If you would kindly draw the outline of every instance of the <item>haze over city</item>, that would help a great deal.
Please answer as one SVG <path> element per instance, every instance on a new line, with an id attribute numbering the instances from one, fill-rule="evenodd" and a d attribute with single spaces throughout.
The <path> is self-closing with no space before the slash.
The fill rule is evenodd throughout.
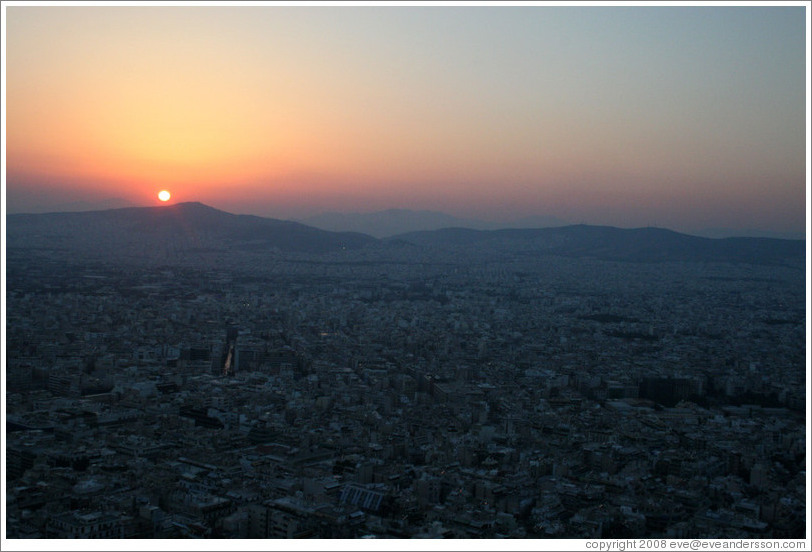
<path id="1" fill-rule="evenodd" d="M 711 548 L 810 550 L 809 389 L 809 5 L 801 2 L 742 6 L 489 4 L 315 5 L 193 3 L 72 5 L 3 2 L 3 159 L 0 332 L 2 421 L 0 549 L 53 550 L 64 539 L 83 539 L 82 548 L 139 549 L 275 549 L 277 539 L 294 539 L 291 549 L 355 548 L 417 550 L 427 538 L 440 550 L 665 550 Z"/>
<path id="2" fill-rule="evenodd" d="M 806 159 L 805 14 L 802 5 L 749 7 L 485 6 L 39 6 L 34 3 L 6 8 L 6 194 L 8 214 L 159 204 L 158 191 L 170 190 L 173 202 L 196 201 L 230 212 L 289 219 L 306 218 L 326 211 L 362 213 L 393 208 L 441 211 L 455 216 L 499 222 L 540 215 L 572 223 L 664 227 L 688 233 L 714 228 L 802 234 L 805 226 Z"/>

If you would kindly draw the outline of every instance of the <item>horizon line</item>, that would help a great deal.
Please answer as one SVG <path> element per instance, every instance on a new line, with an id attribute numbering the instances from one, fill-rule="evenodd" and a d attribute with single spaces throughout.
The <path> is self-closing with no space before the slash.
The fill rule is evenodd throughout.
<path id="1" fill-rule="evenodd" d="M 544 217 L 558 219 L 563 223 L 545 226 L 497 226 L 493 228 L 474 228 L 462 226 L 451 226 L 411 231 L 432 231 L 455 228 L 468 230 L 485 231 L 560 228 L 579 226 L 628 230 L 659 229 L 705 239 L 726 239 L 737 238 L 760 239 L 774 239 L 796 241 L 808 241 L 809 235 L 804 232 L 725 228 L 708 228 L 693 231 L 679 230 L 664 226 L 653 225 L 635 226 L 620 226 L 609 224 L 592 223 L 584 221 L 573 222 L 560 219 L 554 215 L 530 215 L 513 219 L 513 223 L 537 217 Z M 141 209 L 165 209 L 184 206 L 197 205 L 235 216 L 247 216 L 292 222 L 318 228 L 306 220 L 330 214 L 349 216 L 360 216 L 382 214 L 392 211 L 400 211 L 410 213 L 429 213 L 442 215 L 470 222 L 492 225 L 511 224 L 511 220 L 495 222 L 472 218 L 465 219 L 445 212 L 426 209 L 412 209 L 401 207 L 391 207 L 384 209 L 360 212 L 325 211 L 309 217 L 291 218 L 234 212 L 210 205 L 201 201 L 180 201 L 154 205 L 129 205 L 118 207 L 86 208 L 79 210 L 54 210 L 34 212 L 28 211 L 8 212 L 5 204 L 2 209 L 4 216 L 23 216 L 76 214 Z M 712 233 L 729 234 L 717 236 L 707 235 Z M 349 230 L 327 230 L 338 232 L 344 232 Z"/>

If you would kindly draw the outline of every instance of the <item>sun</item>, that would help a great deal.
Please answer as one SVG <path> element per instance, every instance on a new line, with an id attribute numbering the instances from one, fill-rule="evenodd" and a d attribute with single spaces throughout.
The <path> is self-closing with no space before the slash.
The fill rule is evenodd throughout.
<path id="1" fill-rule="evenodd" d="M 168 191 L 164 190 L 163 190 L 158 193 L 158 197 L 160 201 L 165 202 L 169 200 L 171 196 L 171 195 Z"/>

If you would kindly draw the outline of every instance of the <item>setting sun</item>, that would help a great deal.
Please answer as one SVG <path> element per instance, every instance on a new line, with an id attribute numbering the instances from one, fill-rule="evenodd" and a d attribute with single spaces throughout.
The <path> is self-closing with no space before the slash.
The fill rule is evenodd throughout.
<path id="1" fill-rule="evenodd" d="M 171 196 L 169 192 L 165 190 L 163 190 L 158 193 L 158 197 L 160 201 L 165 202 L 169 200 Z"/>

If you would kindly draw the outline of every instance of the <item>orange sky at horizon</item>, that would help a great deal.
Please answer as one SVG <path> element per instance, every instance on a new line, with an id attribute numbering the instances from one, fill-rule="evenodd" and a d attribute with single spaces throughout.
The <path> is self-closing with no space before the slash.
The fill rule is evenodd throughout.
<path id="1" fill-rule="evenodd" d="M 741 33 L 739 27 L 760 25 L 755 18 L 699 17 L 683 11 L 684 21 L 650 12 L 628 19 L 616 9 L 608 20 L 579 9 L 561 12 L 477 10 L 172 7 L 25 7 L 7 8 L 6 146 L 9 205 L 36 187 L 69 197 L 119 197 L 136 204 L 154 204 L 161 188 L 172 192 L 172 201 L 197 201 L 256 214 L 282 215 L 329 210 L 361 211 L 392 207 L 444 209 L 459 215 L 526 215 L 556 212 L 596 223 L 655 218 L 685 227 L 723 217 L 725 205 L 740 204 L 764 225 L 798 227 L 806 215 L 796 207 L 804 198 L 804 125 L 797 120 L 799 93 L 794 79 L 784 83 L 798 66 L 771 28 L 758 40 Z M 767 49 L 785 56 L 779 67 L 769 65 L 741 73 L 756 62 L 751 52 Z M 713 43 L 721 32 L 743 42 L 741 55 Z M 699 219 L 688 211 L 708 209 L 689 194 L 713 200 L 718 209 Z M 797 30 L 786 11 L 777 13 L 772 25 Z M 674 37 L 663 38 L 648 27 L 677 26 Z M 766 69 L 774 74 L 775 86 L 763 83 Z M 693 46 L 705 39 L 704 52 Z"/>

